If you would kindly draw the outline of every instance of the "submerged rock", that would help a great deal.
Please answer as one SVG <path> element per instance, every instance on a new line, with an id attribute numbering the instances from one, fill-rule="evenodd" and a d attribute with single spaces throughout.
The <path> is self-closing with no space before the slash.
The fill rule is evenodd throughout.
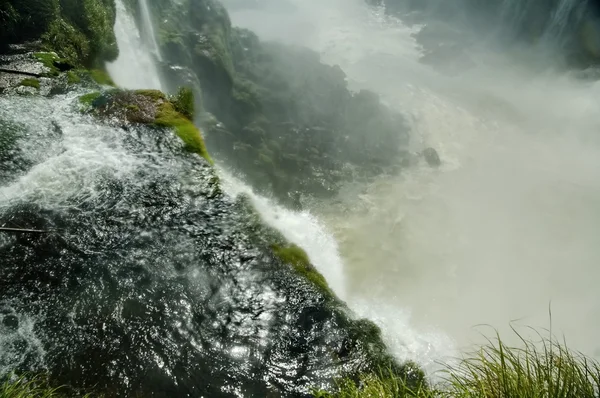
<path id="1" fill-rule="evenodd" d="M 438 167 L 441 165 L 441 161 L 439 156 L 437 152 L 434 148 L 429 147 L 422 151 L 422 153 L 424 158 L 428 164 L 429 165 L 433 167 Z"/>

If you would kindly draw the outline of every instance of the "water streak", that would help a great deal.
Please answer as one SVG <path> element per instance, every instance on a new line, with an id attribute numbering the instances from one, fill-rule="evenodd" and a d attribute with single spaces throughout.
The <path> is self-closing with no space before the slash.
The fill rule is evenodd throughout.
<path id="1" fill-rule="evenodd" d="M 147 40 L 151 46 L 151 50 L 156 57 L 157 57 L 159 61 L 162 61 L 162 57 L 160 49 L 156 40 L 156 36 L 152 19 L 151 13 L 146 0 L 140 0 L 140 8 L 142 15 L 142 22 L 146 37 Z"/>
<path id="2" fill-rule="evenodd" d="M 118 59 L 116 61 L 107 64 L 107 69 L 116 84 L 122 87 L 130 89 L 162 89 L 162 85 L 160 79 L 156 63 L 154 59 L 141 36 L 133 18 L 128 12 L 121 0 L 116 0 L 117 15 L 114 29 L 120 51 Z"/>

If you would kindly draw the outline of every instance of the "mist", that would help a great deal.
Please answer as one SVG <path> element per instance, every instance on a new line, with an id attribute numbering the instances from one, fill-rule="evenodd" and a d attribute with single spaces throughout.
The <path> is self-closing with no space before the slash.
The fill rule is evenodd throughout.
<path id="1" fill-rule="evenodd" d="M 341 67 L 354 90 L 366 88 L 379 93 L 384 103 L 405 115 L 411 126 L 410 149 L 416 152 L 432 145 L 440 154 L 443 166 L 434 170 L 423 162 L 400 173 L 381 177 L 370 183 L 348 184 L 335 200 L 314 202 L 312 209 L 336 236 L 344 262 L 347 300 L 355 310 L 379 322 L 398 356 L 427 362 L 452 353 L 455 346 L 462 350 L 481 340 L 479 324 L 488 324 L 506 333 L 510 324 L 552 329 L 553 334 L 564 335 L 570 347 L 600 358 L 597 336 L 600 331 L 600 268 L 600 144 L 598 139 L 600 90 L 597 83 L 565 68 L 562 35 L 546 35 L 547 42 L 534 44 L 525 40 L 508 40 L 502 28 L 491 24 L 484 32 L 479 22 L 465 28 L 464 17 L 442 22 L 434 14 L 423 13 L 419 18 L 391 16 L 381 7 L 370 7 L 360 0 L 305 0 L 241 2 L 226 0 L 233 24 L 254 30 L 262 39 L 302 45 L 319 52 L 323 62 Z"/>

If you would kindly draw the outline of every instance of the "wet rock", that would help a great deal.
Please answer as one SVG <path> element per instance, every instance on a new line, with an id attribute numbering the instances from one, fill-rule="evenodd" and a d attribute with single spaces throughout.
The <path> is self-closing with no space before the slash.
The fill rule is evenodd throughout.
<path id="1" fill-rule="evenodd" d="M 2 322 L 2 326 L 10 332 L 14 332 L 14 331 L 18 330 L 19 325 L 19 321 L 17 316 L 13 314 L 8 314 L 3 317 Z"/>
<path id="2" fill-rule="evenodd" d="M 428 164 L 432 167 L 437 167 L 441 165 L 441 161 L 437 151 L 433 148 L 429 147 L 422 152 L 424 158 Z"/>

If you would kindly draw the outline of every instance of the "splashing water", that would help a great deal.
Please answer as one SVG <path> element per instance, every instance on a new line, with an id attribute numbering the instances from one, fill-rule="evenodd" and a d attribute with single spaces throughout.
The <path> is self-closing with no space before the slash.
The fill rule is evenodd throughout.
<path id="1" fill-rule="evenodd" d="M 285 238 L 303 248 L 312 262 L 327 280 L 332 290 L 343 300 L 346 295 L 342 261 L 338 253 L 337 244 L 332 236 L 319 222 L 315 217 L 308 212 L 294 212 L 284 208 L 270 200 L 255 193 L 253 189 L 224 169 L 220 168 L 219 173 L 223 182 L 223 188 L 229 195 L 236 197 L 241 194 L 249 195 L 256 209 L 267 224 L 283 233 Z"/>

